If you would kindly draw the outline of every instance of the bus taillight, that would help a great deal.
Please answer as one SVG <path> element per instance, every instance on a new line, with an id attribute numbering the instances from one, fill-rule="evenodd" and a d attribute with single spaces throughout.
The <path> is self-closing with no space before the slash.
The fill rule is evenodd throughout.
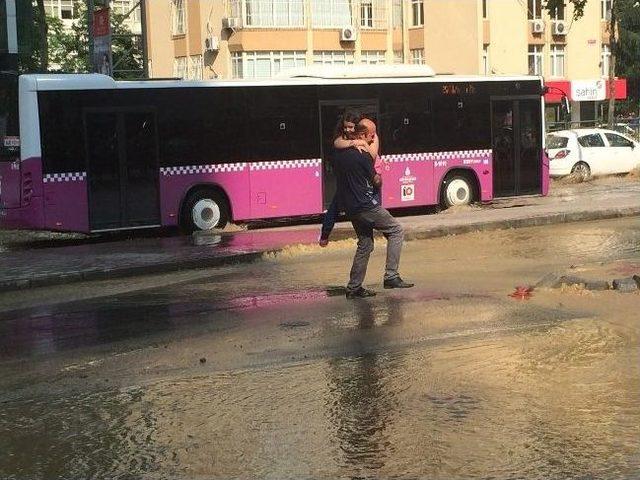
<path id="1" fill-rule="evenodd" d="M 22 175 L 22 203 L 26 206 L 30 204 L 33 191 L 33 187 L 32 172 L 27 172 Z"/>

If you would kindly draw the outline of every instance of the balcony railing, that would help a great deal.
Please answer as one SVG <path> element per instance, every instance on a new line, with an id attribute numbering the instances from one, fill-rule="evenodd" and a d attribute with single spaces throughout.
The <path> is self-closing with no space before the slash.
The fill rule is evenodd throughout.
<path id="1" fill-rule="evenodd" d="M 383 29 L 388 27 L 386 0 L 228 0 L 228 16 L 240 19 L 241 25 L 246 28 L 304 28 L 307 24 L 306 14 L 308 13 L 312 28 L 340 28 L 357 25 L 362 28 Z"/>

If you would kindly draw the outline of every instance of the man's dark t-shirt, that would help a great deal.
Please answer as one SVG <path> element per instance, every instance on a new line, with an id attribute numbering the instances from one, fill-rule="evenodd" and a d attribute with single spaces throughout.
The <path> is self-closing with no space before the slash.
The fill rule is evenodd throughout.
<path id="1" fill-rule="evenodd" d="M 375 194 L 375 189 L 372 182 L 375 172 L 371 156 L 354 148 L 339 150 L 334 152 L 333 166 L 337 177 L 337 193 L 340 204 L 347 214 L 351 215 L 372 209 L 380 204 Z"/>

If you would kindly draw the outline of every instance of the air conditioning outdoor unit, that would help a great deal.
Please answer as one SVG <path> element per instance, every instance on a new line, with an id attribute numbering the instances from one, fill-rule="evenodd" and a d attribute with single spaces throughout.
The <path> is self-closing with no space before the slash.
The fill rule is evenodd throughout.
<path id="1" fill-rule="evenodd" d="M 565 21 L 558 20 L 553 22 L 553 35 L 567 35 L 567 25 Z"/>
<path id="2" fill-rule="evenodd" d="M 237 17 L 223 17 L 222 21 L 223 27 L 223 28 L 228 29 L 236 30 L 236 29 L 240 28 L 240 19 Z"/>
<path id="3" fill-rule="evenodd" d="M 209 35 L 205 40 L 205 50 L 208 51 L 218 51 L 219 49 L 219 37 L 213 35 Z"/>
<path id="4" fill-rule="evenodd" d="M 346 26 L 348 27 L 343 27 L 340 32 L 340 41 L 347 42 L 351 42 L 355 41 L 357 36 L 357 32 L 355 28 L 352 26 Z"/>
<path id="5" fill-rule="evenodd" d="M 545 26 L 544 21 L 540 19 L 536 19 L 531 22 L 531 25 L 532 33 L 538 34 L 544 32 Z"/>

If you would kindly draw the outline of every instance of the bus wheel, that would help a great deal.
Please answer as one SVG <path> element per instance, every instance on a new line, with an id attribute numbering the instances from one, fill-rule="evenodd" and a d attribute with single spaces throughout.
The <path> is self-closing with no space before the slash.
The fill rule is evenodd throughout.
<path id="1" fill-rule="evenodd" d="M 453 175 L 443 182 L 441 203 L 444 208 L 448 208 L 454 206 L 468 205 L 473 201 L 474 193 L 474 188 L 468 177 L 461 175 Z"/>
<path id="2" fill-rule="evenodd" d="M 227 203 L 222 195 L 214 190 L 207 189 L 196 191 L 190 195 L 185 203 L 182 218 L 182 225 L 184 229 L 190 232 L 197 231 L 204 231 L 216 228 L 225 228 L 229 218 Z"/>

